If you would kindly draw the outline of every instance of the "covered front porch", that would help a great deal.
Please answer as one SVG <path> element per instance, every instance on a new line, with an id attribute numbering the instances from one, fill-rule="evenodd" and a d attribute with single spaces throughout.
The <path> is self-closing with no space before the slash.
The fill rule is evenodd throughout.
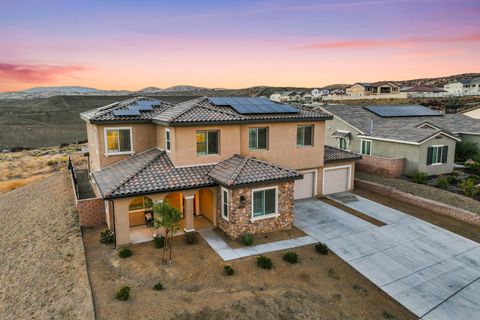
<path id="1" fill-rule="evenodd" d="M 166 201 L 171 205 L 177 208 L 182 214 L 182 218 L 180 222 L 180 229 L 176 235 L 180 235 L 186 232 L 191 232 L 199 229 L 212 228 L 216 223 L 216 187 L 206 188 L 185 190 L 141 196 L 115 199 L 113 206 L 114 217 L 112 217 L 112 222 L 115 226 L 117 245 L 121 245 L 151 241 L 156 234 L 161 234 L 161 230 L 154 228 L 153 219 L 153 204 L 157 201 Z"/>

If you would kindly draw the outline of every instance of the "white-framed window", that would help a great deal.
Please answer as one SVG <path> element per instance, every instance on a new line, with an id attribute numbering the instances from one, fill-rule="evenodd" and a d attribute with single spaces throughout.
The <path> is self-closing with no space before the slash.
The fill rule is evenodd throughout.
<path id="1" fill-rule="evenodd" d="M 167 152 L 171 152 L 171 132 L 169 128 L 166 128 L 165 131 L 165 149 Z"/>
<path id="2" fill-rule="evenodd" d="M 437 146 L 433 146 L 428 148 L 427 151 L 427 165 L 437 165 L 445 163 L 447 163 L 448 157 L 448 146 L 438 145 Z"/>
<path id="3" fill-rule="evenodd" d="M 278 215 L 278 187 L 269 187 L 256 189 L 252 189 L 252 220 L 267 218 Z"/>
<path id="4" fill-rule="evenodd" d="M 361 154 L 366 155 L 371 155 L 372 153 L 372 141 L 370 140 L 361 140 L 361 151 L 360 149 Z"/>
<path id="5" fill-rule="evenodd" d="M 341 149 L 346 150 L 348 149 L 348 143 L 347 138 L 342 137 L 338 137 L 340 138 L 337 138 L 338 143 L 338 147 Z"/>
<path id="6" fill-rule="evenodd" d="M 219 131 L 216 130 L 212 131 L 197 131 L 196 133 L 197 155 L 201 155 L 218 154 L 219 152 Z"/>
<path id="7" fill-rule="evenodd" d="M 297 126 L 297 146 L 299 147 L 312 146 L 313 144 L 313 125 L 299 125 L 301 126 Z"/>
<path id="8" fill-rule="evenodd" d="M 129 154 L 133 152 L 133 147 L 132 142 L 133 140 L 132 135 L 132 131 L 131 127 L 121 127 L 117 128 L 104 128 L 105 142 L 105 155 L 125 154 Z"/>
<path id="9" fill-rule="evenodd" d="M 265 128 L 249 128 L 249 149 L 252 150 L 258 150 L 262 149 L 264 150 L 268 149 L 268 128 L 264 127 Z"/>
<path id="10" fill-rule="evenodd" d="M 229 218 L 229 194 L 227 189 L 223 188 L 221 188 L 221 193 L 222 211 L 222 218 L 224 218 L 226 220 L 230 219 Z"/>

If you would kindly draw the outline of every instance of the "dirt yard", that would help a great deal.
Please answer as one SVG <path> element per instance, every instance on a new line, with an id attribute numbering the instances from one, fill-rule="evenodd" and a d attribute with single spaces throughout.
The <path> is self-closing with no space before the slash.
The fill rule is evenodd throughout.
<path id="1" fill-rule="evenodd" d="M 415 316 L 387 296 L 365 278 L 332 253 L 326 256 L 316 253 L 313 245 L 295 249 L 301 259 L 297 265 L 290 265 L 282 260 L 283 251 L 267 254 L 273 261 L 273 270 L 264 270 L 257 267 L 255 256 L 230 262 L 235 274 L 229 277 L 223 274 L 224 263 L 202 239 L 196 245 L 186 245 L 181 237 L 175 238 L 173 249 L 173 263 L 169 265 L 160 264 L 161 250 L 154 247 L 152 242 L 130 246 L 134 254 L 126 259 L 119 259 L 117 250 L 112 250 L 112 246 L 99 243 L 99 229 L 84 229 L 83 234 L 86 248 L 88 269 L 92 282 L 97 319 L 321 319 L 415 319 Z M 130 301 L 119 301 L 114 298 L 116 291 L 123 286 L 131 287 Z M 152 288 L 159 280 L 166 289 L 157 292 Z"/>
<path id="2" fill-rule="evenodd" d="M 71 186 L 66 172 L 60 172 L 24 187 L 0 195 L 0 319 L 93 319 L 94 315 L 92 299 L 86 269 L 85 258 L 77 216 L 73 206 L 73 198 Z"/>
<path id="3" fill-rule="evenodd" d="M 411 194 L 428 199 L 441 202 L 453 206 L 467 210 L 475 213 L 480 214 L 480 202 L 476 200 L 451 192 L 415 183 L 400 179 L 393 179 L 385 178 L 365 173 L 357 172 L 354 177 L 362 180 L 371 181 L 395 188 L 403 192 Z"/>

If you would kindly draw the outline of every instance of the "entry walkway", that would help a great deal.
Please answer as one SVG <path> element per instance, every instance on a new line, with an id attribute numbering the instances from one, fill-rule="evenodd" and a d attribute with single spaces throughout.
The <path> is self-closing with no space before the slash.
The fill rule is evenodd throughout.
<path id="1" fill-rule="evenodd" d="M 224 261 L 228 261 L 250 256 L 256 255 L 298 247 L 318 242 L 311 236 L 306 236 L 285 240 L 262 244 L 233 249 L 216 233 L 211 229 L 204 229 L 202 230 L 198 230 L 198 232 L 212 248 Z"/>
<path id="2" fill-rule="evenodd" d="M 422 319 L 475 319 L 480 313 L 480 244 L 414 217 L 350 193 L 341 193 L 329 197 L 335 201 L 384 222 L 386 226 L 376 226 L 321 201 L 313 199 L 297 201 L 295 205 L 295 225 L 319 242 L 326 242 L 330 249 L 392 297 Z"/>

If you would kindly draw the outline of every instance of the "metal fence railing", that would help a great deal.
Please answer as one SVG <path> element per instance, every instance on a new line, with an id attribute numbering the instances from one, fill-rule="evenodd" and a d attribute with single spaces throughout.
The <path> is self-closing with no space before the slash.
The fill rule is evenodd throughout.
<path id="1" fill-rule="evenodd" d="M 68 169 L 70 172 L 71 177 L 75 193 L 76 198 L 78 201 L 79 197 L 79 192 L 77 175 L 72 161 L 70 155 L 68 158 Z"/>

